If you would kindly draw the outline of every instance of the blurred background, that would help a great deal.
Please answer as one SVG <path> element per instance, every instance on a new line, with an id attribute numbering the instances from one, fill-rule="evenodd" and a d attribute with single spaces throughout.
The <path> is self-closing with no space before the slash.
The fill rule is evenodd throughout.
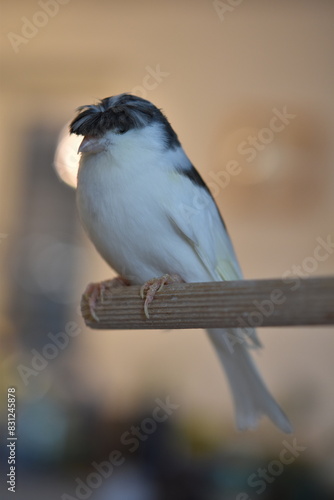
<path id="1" fill-rule="evenodd" d="M 66 182 L 73 182 L 77 164 L 76 145 L 68 141 L 64 129 L 77 107 L 120 92 L 131 92 L 148 99 L 164 110 L 192 161 L 208 183 L 225 218 L 246 278 L 331 275 L 334 271 L 334 249 L 323 247 L 321 261 L 315 252 L 320 240 L 333 241 L 334 181 L 334 103 L 333 32 L 334 6 L 332 0 L 166 1 L 1 0 L 1 88 L 0 255 L 2 274 L 0 286 L 0 384 L 1 388 L 0 417 L 1 435 L 7 437 L 7 386 L 17 388 L 17 500 L 63 499 L 121 500 L 180 499 L 198 500 L 301 499 L 326 499 L 334 496 L 334 397 L 333 328 L 304 328 L 262 329 L 258 332 L 266 349 L 254 355 L 264 378 L 293 423 L 295 435 L 286 437 L 264 419 L 257 431 L 240 433 L 235 430 L 232 401 L 218 361 L 203 331 L 90 331 L 84 326 L 79 313 L 80 297 L 87 283 L 109 278 L 114 275 L 93 248 L 80 227 L 75 207 L 75 190 L 59 180 L 53 165 L 60 134 L 63 139 L 57 153 L 57 171 Z M 11 498 L 6 486 L 7 450 L 3 440 L 0 453 L 2 498 Z"/>

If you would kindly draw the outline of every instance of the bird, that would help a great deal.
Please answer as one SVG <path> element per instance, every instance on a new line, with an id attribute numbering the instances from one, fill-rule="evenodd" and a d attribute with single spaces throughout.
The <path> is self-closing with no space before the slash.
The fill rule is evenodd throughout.
<path id="1" fill-rule="evenodd" d="M 127 92 L 102 99 L 95 104 L 80 106 L 70 125 L 70 133 L 83 136 L 78 152 L 80 156 L 76 197 L 79 217 L 88 236 L 102 257 L 119 275 L 109 286 L 141 285 L 145 314 L 149 316 L 149 305 L 163 286 L 179 281 L 188 283 L 244 279 L 227 229 L 216 203 L 203 179 L 186 154 L 176 133 L 162 110 L 148 100 Z M 215 328 L 206 330 L 227 377 L 235 407 L 237 430 L 255 429 L 263 416 L 267 416 L 282 432 L 291 433 L 292 427 L 288 418 L 270 393 L 253 360 L 250 351 L 262 347 L 254 328 Z M 103 283 L 89 285 L 86 291 L 93 316 L 95 300 L 105 289 Z"/>

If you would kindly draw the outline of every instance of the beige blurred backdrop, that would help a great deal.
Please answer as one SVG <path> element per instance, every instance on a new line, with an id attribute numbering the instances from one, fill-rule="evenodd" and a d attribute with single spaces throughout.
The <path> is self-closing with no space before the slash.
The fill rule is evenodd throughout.
<path id="1" fill-rule="evenodd" d="M 109 278 L 113 273 L 101 259 L 75 220 L 73 224 L 76 271 L 71 278 L 70 294 L 64 299 L 67 309 L 62 325 L 74 320 L 81 332 L 59 358 L 24 387 L 16 366 L 24 359 L 29 361 L 34 343 L 24 348 L 21 334 L 8 311 L 15 311 L 16 295 L 20 293 L 20 279 L 11 279 L 11 257 L 16 245 L 25 246 L 16 234 L 22 233 L 23 198 L 27 201 L 27 166 L 34 163 L 28 137 L 32 129 L 47 130 L 55 147 L 59 132 L 73 116 L 76 107 L 120 92 L 133 92 L 152 101 L 165 112 L 193 163 L 210 185 L 230 232 L 246 278 L 280 277 L 298 265 L 305 276 L 331 275 L 334 271 L 334 251 L 320 262 L 312 260 L 318 238 L 334 237 L 334 144 L 333 2 L 322 0 L 261 1 L 225 2 L 230 7 L 224 13 L 210 1 L 189 0 L 175 1 L 58 1 L 58 12 L 37 17 L 41 6 L 34 0 L 2 1 L 1 142 L 0 201 L 0 257 L 4 276 L 1 281 L 2 385 L 15 384 L 20 387 L 22 398 L 41 398 L 49 392 L 65 393 L 66 384 L 74 384 L 77 400 L 92 401 L 105 416 L 112 412 L 122 415 L 164 390 L 180 403 L 179 418 L 210 422 L 203 432 L 214 439 L 223 432 L 231 433 L 236 443 L 251 440 L 281 442 L 282 436 L 265 420 L 256 433 L 237 434 L 234 430 L 232 401 L 222 371 L 203 331 L 90 331 L 84 327 L 77 312 L 81 294 L 87 282 Z M 259 334 L 266 349 L 254 355 L 263 375 L 276 397 L 290 416 L 299 438 L 308 448 L 308 452 L 328 468 L 329 435 L 333 446 L 334 416 L 334 330 L 329 328 L 260 329 Z M 52 286 L 39 274 L 47 271 L 38 269 L 34 290 L 52 297 Z M 74 212 L 74 195 L 53 173 L 59 202 L 65 192 Z M 49 215 L 48 194 L 41 183 L 43 199 L 34 214 L 42 219 Z M 269 132 L 273 116 L 286 113 L 281 130 Z M 235 160 L 239 166 L 237 175 L 227 175 L 229 162 Z M 26 20 L 40 25 L 35 32 Z M 42 167 L 52 171 L 51 159 Z M 39 186 L 39 175 L 29 183 Z M 257 138 L 256 145 L 250 146 L 251 137 Z M 45 335 L 55 327 L 51 323 Z M 64 266 L 67 253 L 63 250 Z"/>

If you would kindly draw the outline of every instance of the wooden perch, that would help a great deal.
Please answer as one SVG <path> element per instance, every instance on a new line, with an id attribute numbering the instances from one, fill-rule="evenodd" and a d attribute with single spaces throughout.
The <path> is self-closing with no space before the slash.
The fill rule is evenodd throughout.
<path id="1" fill-rule="evenodd" d="M 247 280 L 203 283 L 187 283 L 166 285 L 156 296 L 149 307 L 150 319 L 144 317 L 143 302 L 139 294 L 140 286 L 127 286 L 104 291 L 103 300 L 98 299 L 94 311 L 99 320 L 92 319 L 86 296 L 82 298 L 81 309 L 87 326 L 96 329 L 179 329 L 194 328 L 284 326 L 330 325 L 334 324 L 334 277 L 306 279 L 295 278 L 286 283 L 279 279 L 263 280 Z"/>

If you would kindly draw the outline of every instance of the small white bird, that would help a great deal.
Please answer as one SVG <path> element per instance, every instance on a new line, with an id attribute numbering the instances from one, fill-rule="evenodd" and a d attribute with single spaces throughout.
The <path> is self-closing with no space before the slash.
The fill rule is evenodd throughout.
<path id="1" fill-rule="evenodd" d="M 89 105 L 78 108 L 78 114 L 70 125 L 70 133 L 85 136 L 79 148 L 81 155 L 78 175 L 77 202 L 81 221 L 95 247 L 108 264 L 119 273 L 124 283 L 144 285 L 142 291 L 146 294 L 145 311 L 157 290 L 166 283 L 179 279 L 185 282 L 201 282 L 242 279 L 242 275 L 227 230 L 217 207 L 206 185 L 186 155 L 174 131 L 164 114 L 149 101 L 129 94 L 120 95 L 103 99 L 96 105 Z M 289 421 L 266 387 L 249 354 L 249 347 L 261 347 L 254 329 L 212 329 L 207 331 L 227 374 L 235 404 L 237 427 L 243 429 L 256 427 L 261 416 L 266 415 L 283 431 L 288 433 L 292 431 Z M 92 305 L 99 291 L 94 286 L 89 289 Z"/>

